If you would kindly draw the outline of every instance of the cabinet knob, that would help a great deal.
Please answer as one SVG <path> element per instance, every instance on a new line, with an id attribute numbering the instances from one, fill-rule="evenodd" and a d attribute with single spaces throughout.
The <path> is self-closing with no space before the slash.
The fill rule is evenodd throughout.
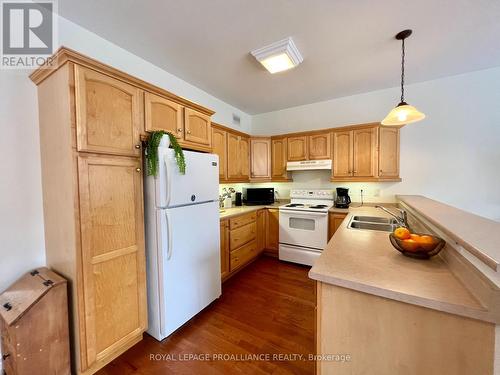
<path id="1" fill-rule="evenodd" d="M 141 168 L 136 168 L 137 173 L 138 172 L 141 172 Z"/>
<path id="2" fill-rule="evenodd" d="M 384 171 L 381 169 L 378 171 L 381 173 Z"/>
<path id="3" fill-rule="evenodd" d="M 9 357 L 10 357 L 10 354 L 3 354 L 2 357 L 3 362 L 5 360 Z"/>
<path id="4" fill-rule="evenodd" d="M 187 134 L 191 134 L 191 131 L 189 130 L 188 129 Z"/>
<path id="5" fill-rule="evenodd" d="M 182 132 L 182 128 L 179 128 L 178 127 L 177 132 L 181 133 L 179 132 Z"/>
<path id="6" fill-rule="evenodd" d="M 139 144 L 135 145 L 136 150 L 137 149 L 140 149 L 142 147 L 140 146 L 142 145 Z"/>

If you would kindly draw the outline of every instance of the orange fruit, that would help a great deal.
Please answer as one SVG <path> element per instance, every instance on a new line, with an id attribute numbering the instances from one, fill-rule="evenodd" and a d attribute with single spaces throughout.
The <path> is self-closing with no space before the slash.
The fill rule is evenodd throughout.
<path id="1" fill-rule="evenodd" d="M 393 235 L 398 239 L 403 240 L 411 238 L 411 234 L 409 230 L 407 228 L 401 227 L 399 227 L 394 230 Z"/>
<path id="2" fill-rule="evenodd" d="M 420 241 L 421 236 L 417 234 L 412 234 L 411 233 L 410 238 L 413 240 L 417 242 L 421 242 Z"/>
<path id="3" fill-rule="evenodd" d="M 426 235 L 421 235 L 418 241 L 419 244 L 424 250 L 429 251 L 433 250 L 433 249 L 435 246 L 435 240 L 432 236 Z"/>
<path id="4" fill-rule="evenodd" d="M 419 247 L 419 243 L 414 240 L 410 238 L 411 239 L 406 239 L 401 241 L 401 246 L 404 250 L 409 252 L 413 252 L 417 251 L 418 247 Z"/>

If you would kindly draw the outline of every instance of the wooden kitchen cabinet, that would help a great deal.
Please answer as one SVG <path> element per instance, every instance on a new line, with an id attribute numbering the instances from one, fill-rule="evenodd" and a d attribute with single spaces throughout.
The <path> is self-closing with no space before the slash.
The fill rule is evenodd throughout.
<path id="1" fill-rule="evenodd" d="M 248 138 L 238 134 L 230 132 L 228 132 L 227 137 L 227 180 L 230 182 L 249 182 L 249 142 Z"/>
<path id="2" fill-rule="evenodd" d="M 328 242 L 340 226 L 347 215 L 347 213 L 346 213 L 329 212 L 329 216 L 328 235 Z"/>
<path id="3" fill-rule="evenodd" d="M 287 137 L 287 161 L 300 161 L 307 160 L 308 152 L 308 136 L 297 136 L 293 137 Z"/>
<path id="4" fill-rule="evenodd" d="M 289 175 L 286 169 L 287 161 L 287 137 L 281 138 L 272 138 L 271 143 L 271 175 L 272 181 L 290 181 Z"/>
<path id="5" fill-rule="evenodd" d="M 142 95 L 145 87 L 139 85 L 140 81 L 76 53 L 62 49 L 59 56 L 61 63 L 58 69 L 48 71 L 41 68 L 30 76 L 38 86 L 40 145 L 44 209 L 46 265 L 69 280 L 71 330 L 73 370 L 76 374 L 93 374 L 141 340 L 147 326 L 144 235 L 142 153 L 140 134 L 145 130 Z M 87 67 L 80 66 L 73 61 L 84 61 Z"/>
<path id="6" fill-rule="evenodd" d="M 267 214 L 266 239 L 266 252 L 274 256 L 278 256 L 279 244 L 279 210 L 276 208 L 269 208 Z"/>
<path id="7" fill-rule="evenodd" d="M 212 134 L 210 116 L 199 111 L 192 109 L 160 95 L 148 92 L 144 92 L 144 128 L 146 132 L 158 131 L 161 130 L 172 133 L 177 139 L 182 148 L 198 150 L 199 151 L 210 151 L 212 147 Z"/>
<path id="8" fill-rule="evenodd" d="M 206 146 L 207 148 L 211 148 L 211 121 L 210 116 L 202 113 L 196 110 L 186 107 L 184 110 L 185 125 L 184 136 L 185 141 L 194 144 Z"/>
<path id="9" fill-rule="evenodd" d="M 220 250 L 221 272 L 221 280 L 224 281 L 229 276 L 230 272 L 230 260 L 229 237 L 229 224 L 228 220 L 220 220 Z"/>
<path id="10" fill-rule="evenodd" d="M 376 177 L 377 151 L 377 128 L 367 128 L 365 129 L 357 129 L 352 131 L 353 145 L 353 177 Z"/>
<path id="11" fill-rule="evenodd" d="M 351 130 L 333 131 L 333 158 L 332 181 L 376 181 L 379 179 L 378 170 L 378 130 L 379 126 L 365 126 L 367 127 L 355 128 Z"/>
<path id="12" fill-rule="evenodd" d="M 141 156 L 140 133 L 143 127 L 142 110 L 142 92 L 139 88 L 91 69 L 75 65 L 74 69 L 76 128 L 78 151 L 85 151 L 99 153 L 135 156 Z"/>
<path id="13" fill-rule="evenodd" d="M 379 169 L 378 174 L 380 178 L 399 178 L 399 146 L 400 142 L 399 139 L 400 129 L 396 127 L 385 127 L 381 126 L 379 129 L 379 152 L 378 167 Z"/>
<path id="14" fill-rule="evenodd" d="M 250 160 L 251 172 L 250 177 L 251 181 L 269 181 L 271 178 L 271 138 L 250 138 Z"/>
<path id="15" fill-rule="evenodd" d="M 330 131 L 325 133 L 316 134 L 308 136 L 308 160 L 317 160 L 330 159 L 332 158 L 331 149 L 331 138 L 332 136 Z"/>
<path id="16" fill-rule="evenodd" d="M 163 130 L 163 131 L 172 133 L 176 138 L 182 140 L 184 136 L 184 129 L 183 106 L 173 101 L 149 92 L 145 92 L 144 97 L 145 125 L 145 130 L 149 132 Z"/>
<path id="17" fill-rule="evenodd" d="M 219 181 L 224 182 L 227 178 L 227 132 L 218 128 L 212 127 L 212 153 L 219 155 Z"/>
<path id="18" fill-rule="evenodd" d="M 258 211 L 257 212 L 257 251 L 260 253 L 265 250 L 266 246 L 266 215 L 267 211 L 266 209 L 262 209 Z"/>
<path id="19" fill-rule="evenodd" d="M 352 130 L 347 131 L 339 131 L 333 132 L 333 163 L 332 174 L 333 178 L 338 177 L 352 177 L 353 165 L 353 137 Z"/>

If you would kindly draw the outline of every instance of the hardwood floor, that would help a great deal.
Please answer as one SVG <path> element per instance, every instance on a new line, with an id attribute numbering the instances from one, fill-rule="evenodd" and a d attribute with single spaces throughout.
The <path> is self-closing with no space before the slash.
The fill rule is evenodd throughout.
<path id="1" fill-rule="evenodd" d="M 155 374 L 314 374 L 314 362 L 307 359 L 315 351 L 315 307 L 316 299 L 314 282 L 307 277 L 308 267 L 285 263 L 273 258 L 263 256 L 223 284 L 223 292 L 222 296 L 171 336 L 160 343 L 146 334 L 144 340 L 139 343 L 100 371 L 99 375 Z M 209 355 L 207 360 L 189 360 L 189 355 Z M 224 355 L 231 360 L 224 360 Z M 287 356 L 280 359 L 279 355 Z"/>

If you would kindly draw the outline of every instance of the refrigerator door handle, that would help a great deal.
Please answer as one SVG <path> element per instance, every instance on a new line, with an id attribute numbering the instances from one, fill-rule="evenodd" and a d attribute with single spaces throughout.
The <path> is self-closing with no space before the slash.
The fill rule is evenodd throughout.
<path id="1" fill-rule="evenodd" d="M 168 164 L 168 158 L 167 153 L 164 153 L 163 158 L 164 156 L 165 170 L 165 190 L 166 188 L 165 197 L 166 201 L 165 202 L 165 207 L 168 207 L 170 203 L 171 193 L 171 185 L 170 168 Z"/>
<path id="2" fill-rule="evenodd" d="M 172 255 L 172 236 L 171 221 L 169 218 L 169 214 L 167 210 L 165 213 L 166 222 L 167 226 L 167 260 L 170 260 Z"/>

